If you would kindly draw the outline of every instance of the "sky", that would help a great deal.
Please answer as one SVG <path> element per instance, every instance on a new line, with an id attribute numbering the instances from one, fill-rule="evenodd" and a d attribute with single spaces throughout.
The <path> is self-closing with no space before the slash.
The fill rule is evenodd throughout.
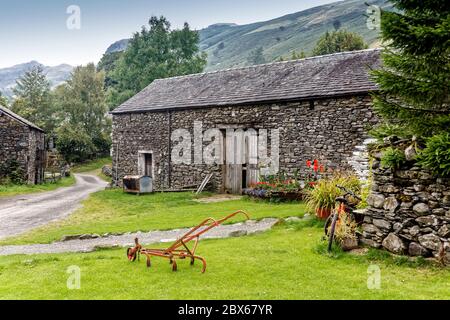
<path id="1" fill-rule="evenodd" d="M 338 0 L 163 0 L 27 0 L 0 0 L 0 68 L 8 67 L 34 60 L 49 66 L 53 66 L 66 63 L 74 66 L 91 62 L 97 63 L 110 44 L 120 39 L 127 38 L 147 24 L 150 15 L 164 15 L 172 24 L 172 28 L 180 28 L 185 21 L 198 30 L 215 23 L 227 23 L 246 24 L 254 22 L 268 20 L 316 6 L 337 1 Z M 77 15 L 78 10 L 74 5 L 78 7 L 81 14 Z"/>

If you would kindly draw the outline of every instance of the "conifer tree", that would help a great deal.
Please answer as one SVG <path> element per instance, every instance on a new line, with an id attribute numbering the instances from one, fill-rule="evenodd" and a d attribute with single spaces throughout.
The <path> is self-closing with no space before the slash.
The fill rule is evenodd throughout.
<path id="1" fill-rule="evenodd" d="M 13 91 L 15 98 L 11 106 L 12 111 L 34 123 L 43 129 L 48 133 L 53 131 L 55 127 L 55 122 L 52 116 L 53 112 L 51 100 L 50 88 L 50 84 L 46 77 L 42 66 L 36 66 L 27 72 L 16 81 L 16 86 Z"/>
<path id="2" fill-rule="evenodd" d="M 381 18 L 381 31 L 382 39 L 386 46 L 382 55 L 383 61 L 383 67 L 373 72 L 374 80 L 378 83 L 380 91 L 374 95 L 374 107 L 378 115 L 382 117 L 387 125 L 397 128 L 397 134 L 406 137 L 414 135 L 424 138 L 449 131 L 450 125 L 449 91 L 450 87 L 450 2 L 439 0 L 391 0 L 397 10 L 387 12 L 383 11 Z"/>

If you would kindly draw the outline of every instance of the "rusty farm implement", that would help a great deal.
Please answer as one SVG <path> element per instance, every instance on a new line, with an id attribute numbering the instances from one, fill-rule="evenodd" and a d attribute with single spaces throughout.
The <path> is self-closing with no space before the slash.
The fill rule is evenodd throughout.
<path id="1" fill-rule="evenodd" d="M 206 261 L 203 257 L 196 255 L 196 249 L 197 249 L 200 236 L 230 219 L 239 214 L 244 214 L 248 220 L 249 218 L 247 213 L 241 210 L 239 210 L 219 220 L 211 218 L 206 219 L 198 225 L 193 228 L 174 242 L 171 246 L 166 249 L 151 249 L 143 248 L 137 237 L 135 240 L 135 247 L 127 249 L 127 256 L 130 261 L 135 261 L 141 254 L 146 256 L 147 267 L 151 267 L 151 257 L 159 257 L 169 259 L 173 271 L 177 271 L 177 266 L 176 259 L 191 259 L 190 265 L 194 265 L 196 259 L 202 261 L 202 273 L 204 273 L 206 269 Z M 193 241 L 194 243 L 191 249 L 188 244 Z"/>

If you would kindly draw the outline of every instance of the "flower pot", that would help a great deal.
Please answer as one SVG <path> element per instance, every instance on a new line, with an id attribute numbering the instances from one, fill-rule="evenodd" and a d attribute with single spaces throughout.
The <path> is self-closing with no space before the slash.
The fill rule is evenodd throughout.
<path id="1" fill-rule="evenodd" d="M 319 208 L 317 209 L 316 210 L 316 215 L 319 219 L 324 220 L 326 220 L 331 214 L 332 210 L 327 208 Z"/>

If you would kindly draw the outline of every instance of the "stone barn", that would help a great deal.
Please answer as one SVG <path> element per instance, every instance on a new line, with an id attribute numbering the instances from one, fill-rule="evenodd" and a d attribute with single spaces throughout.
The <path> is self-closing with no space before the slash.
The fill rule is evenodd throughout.
<path id="1" fill-rule="evenodd" d="M 318 159 L 328 167 L 355 170 L 362 178 L 367 174 L 368 166 L 365 150 L 368 138 L 367 131 L 378 121 L 372 110 L 370 92 L 378 88 L 371 80 L 369 70 L 380 66 L 380 50 L 370 49 L 261 65 L 157 80 L 113 111 L 113 176 L 119 186 L 124 175 L 148 175 L 153 177 L 154 187 L 160 190 L 177 190 L 200 185 L 205 176 L 212 174 L 211 184 L 216 191 L 235 193 L 241 193 L 242 189 L 257 181 L 261 175 L 283 172 L 290 176 L 297 174 L 301 177 L 307 174 L 306 159 Z"/>
<path id="2" fill-rule="evenodd" d="M 35 125 L 4 107 L 0 106 L 0 180 L 5 173 L 9 170 L 17 170 L 22 176 L 23 182 L 30 184 L 37 184 L 42 183 L 44 179 L 45 159 L 45 135 L 44 131 Z"/>

